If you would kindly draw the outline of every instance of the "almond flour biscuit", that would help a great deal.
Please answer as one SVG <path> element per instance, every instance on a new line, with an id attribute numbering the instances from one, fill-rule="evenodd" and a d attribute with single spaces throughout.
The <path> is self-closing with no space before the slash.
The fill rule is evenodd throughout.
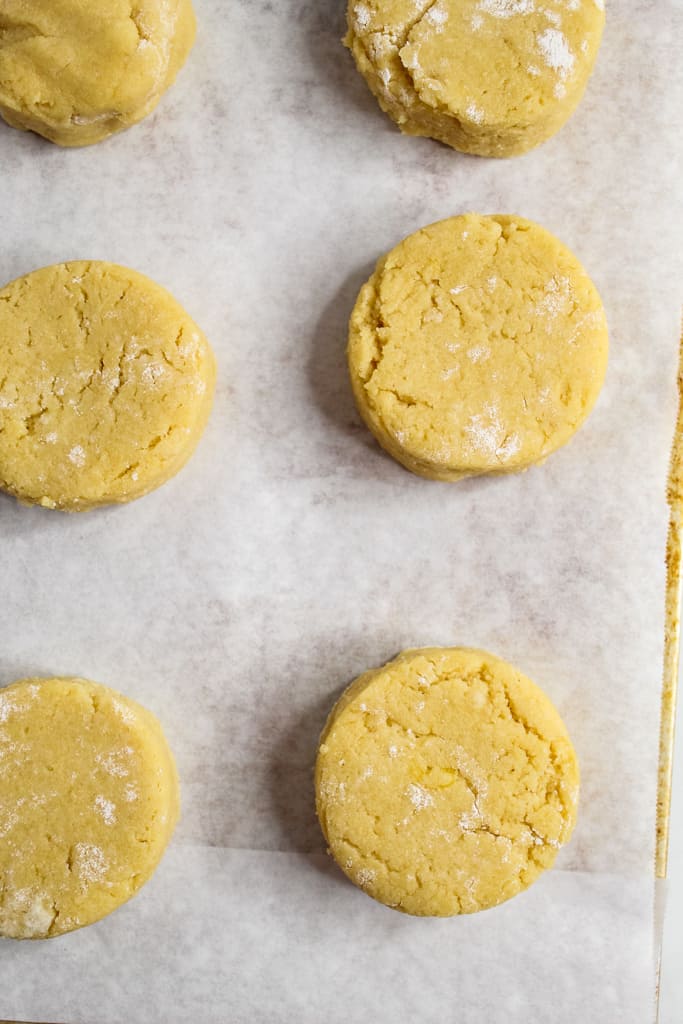
<path id="1" fill-rule="evenodd" d="M 502 158 L 523 153 L 549 138 L 562 127 L 580 101 L 597 56 L 605 19 L 603 0 L 349 0 L 346 43 L 380 106 L 406 134 L 431 137 L 465 153 Z"/>
<path id="2" fill-rule="evenodd" d="M 98 921 L 133 896 L 152 875 L 173 832 L 179 810 L 179 788 L 174 761 L 157 720 L 149 711 L 106 687 L 77 678 L 24 679 L 0 691 L 0 935 L 9 938 L 49 938 Z"/>
<path id="3" fill-rule="evenodd" d="M 0 487 L 27 503 L 74 511 L 136 499 L 162 484 L 179 470 L 192 453 L 204 429 L 211 407 L 215 377 L 215 361 L 206 338 L 175 299 L 158 285 L 134 271 L 108 263 L 80 261 L 51 266 L 22 277 L 0 290 Z"/>
<path id="4" fill-rule="evenodd" d="M 403 465 L 419 475 L 449 482 L 470 475 L 519 471 L 541 461 L 571 438 L 593 407 L 605 377 L 608 349 L 606 318 L 597 290 L 574 255 L 545 229 L 520 217 L 470 215 L 438 222 L 411 235 L 380 260 L 372 277 L 361 289 L 350 323 L 348 358 L 352 386 L 360 414 L 381 445 Z"/>
<path id="5" fill-rule="evenodd" d="M 33 131 L 62 146 L 82 146 L 95 143 L 136 123 L 153 110 L 187 58 L 195 37 L 195 21 L 191 0 L 2 0 L 0 7 L 0 115 L 14 128 Z"/>
<path id="6" fill-rule="evenodd" d="M 579 775 L 575 753 L 559 714 L 541 690 L 509 664 L 483 651 L 461 648 L 431 648 L 406 651 L 393 661 L 356 679 L 331 712 L 321 738 L 315 773 L 317 813 L 332 856 L 351 881 L 380 902 L 414 916 L 448 916 L 491 908 L 524 890 L 553 863 L 560 847 L 570 838 L 576 819 Z"/>

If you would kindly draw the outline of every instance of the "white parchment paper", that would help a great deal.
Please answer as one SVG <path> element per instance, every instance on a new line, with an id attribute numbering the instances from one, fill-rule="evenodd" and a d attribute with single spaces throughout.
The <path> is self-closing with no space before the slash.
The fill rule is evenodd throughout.
<path id="1" fill-rule="evenodd" d="M 681 263 L 681 3 L 613 3 L 597 70 L 579 112 L 556 138 L 525 158 L 500 162 L 466 158 L 430 141 L 402 138 L 380 112 L 341 46 L 343 2 L 327 0 L 195 0 L 201 31 L 189 64 L 155 116 L 126 134 L 88 150 L 63 152 L 31 136 L 0 129 L 0 280 L 67 258 L 102 258 L 133 266 L 168 287 L 202 325 L 217 351 L 221 374 L 213 418 L 195 458 L 175 481 L 132 506 L 69 517 L 0 500 L 0 683 L 29 674 L 81 674 L 119 688 L 156 711 L 177 754 L 185 807 L 176 837 L 154 880 L 133 902 L 93 928 L 45 943 L 0 943 L 0 1017 L 85 1024 L 365 1021 L 643 1023 L 655 1014 L 652 936 L 654 826 L 664 600 L 665 486 L 674 415 Z M 506 906 L 465 920 L 427 921 L 402 918 L 357 892 L 327 863 L 313 810 L 312 767 L 317 737 L 331 703 L 354 675 L 409 646 L 458 643 L 483 646 L 516 663 L 545 689 L 561 710 L 580 754 L 583 782 L 579 825 L 556 870 Z M 611 361 L 604 393 L 585 429 L 543 467 L 518 476 L 445 485 L 414 478 L 378 450 L 353 409 L 344 363 L 346 323 L 357 290 L 379 254 L 425 223 L 471 210 L 516 213 L 540 221 L 577 252 L 600 288 L 611 326 Z"/>

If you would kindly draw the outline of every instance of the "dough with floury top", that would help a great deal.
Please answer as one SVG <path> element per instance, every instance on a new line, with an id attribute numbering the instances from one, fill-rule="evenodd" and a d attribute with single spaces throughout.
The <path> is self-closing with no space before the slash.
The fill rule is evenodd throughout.
<path id="1" fill-rule="evenodd" d="M 598 292 L 580 263 L 567 248 L 541 226 L 514 216 L 483 216 L 471 214 L 440 221 L 409 236 L 380 261 L 371 279 L 362 287 L 350 320 L 348 360 L 353 391 L 362 417 L 384 449 L 414 474 L 450 482 L 471 475 L 520 471 L 540 462 L 568 441 L 589 414 L 599 394 L 606 372 L 608 345 L 606 318 Z"/>
<path id="2" fill-rule="evenodd" d="M 172 834 L 179 814 L 179 786 L 174 761 L 159 724 L 151 712 L 107 687 L 77 678 L 33 678 L 20 681 L 0 691 L 0 936 L 17 939 L 41 939 L 57 936 L 100 920 L 134 895 L 153 874 Z"/>
<path id="3" fill-rule="evenodd" d="M 212 402 L 215 379 L 215 362 L 210 346 L 201 331 L 172 295 L 143 275 L 117 265 L 94 261 L 79 261 L 44 267 L 0 289 L 0 487 L 25 502 L 75 512 L 106 504 L 128 502 L 156 488 L 173 476 L 190 457 L 206 425 Z"/>
<path id="4" fill-rule="evenodd" d="M 62 146 L 83 146 L 96 143 L 140 121 L 154 109 L 184 63 L 194 42 L 196 24 L 191 0 L 2 0 L 0 7 L 0 115 L 13 127 L 34 132 Z"/>
<path id="5" fill-rule="evenodd" d="M 576 820 L 579 782 L 577 760 L 564 724 L 545 693 L 511 665 L 483 651 L 463 648 L 430 648 L 406 651 L 392 662 L 362 675 L 347 689 L 331 712 L 321 738 L 315 773 L 317 812 L 331 854 L 350 880 L 379 902 L 411 915 L 448 916 L 492 908 L 524 890 L 555 861 L 559 848 L 570 838 Z"/>
<path id="6" fill-rule="evenodd" d="M 603 0 L 349 0 L 347 45 L 380 106 L 406 134 L 431 137 L 463 152 L 490 157 L 505 157 L 525 153 L 557 132 L 575 109 L 582 97 L 597 56 L 605 20 Z"/>

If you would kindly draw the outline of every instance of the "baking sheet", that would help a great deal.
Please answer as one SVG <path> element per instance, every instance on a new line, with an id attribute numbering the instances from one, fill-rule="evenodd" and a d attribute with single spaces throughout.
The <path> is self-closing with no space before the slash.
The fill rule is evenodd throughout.
<path id="1" fill-rule="evenodd" d="M 680 627 L 682 580 L 681 573 L 681 559 L 683 540 L 683 321 L 679 351 L 678 386 L 679 400 L 677 422 L 672 450 L 667 493 L 669 508 L 669 524 L 667 540 L 667 585 L 665 615 L 664 665 L 661 708 L 659 777 L 658 786 L 656 862 L 657 878 L 665 880 L 667 873 L 674 753 L 675 726 L 680 668 Z"/>
<path id="2" fill-rule="evenodd" d="M 642 1021 L 654 1013 L 653 890 L 659 711 L 663 649 L 668 460 L 675 421 L 681 218 L 680 3 L 612 6 L 599 63 L 584 103 L 562 134 L 528 157 L 499 163 L 460 156 L 430 141 L 402 138 L 382 116 L 341 47 L 343 3 L 196 0 L 201 33 L 189 64 L 156 115 L 131 132 L 90 150 L 65 152 L 8 129 L 0 129 L 1 280 L 67 258 L 104 258 L 136 267 L 173 291 L 212 339 L 221 366 L 216 406 L 206 437 L 188 468 L 164 489 L 128 507 L 69 517 L 0 501 L 0 683 L 33 673 L 81 674 L 118 687 L 158 713 L 177 755 L 185 808 L 177 836 L 155 879 L 134 902 L 97 926 L 46 944 L 0 943 L 0 1017 L 109 1024 L 137 1021 L 396 1021 L 411 1012 L 422 1020 L 511 1021 L 535 1012 L 557 1022 Z M 326 863 L 313 812 L 311 768 L 319 729 L 332 701 L 352 676 L 407 646 L 456 643 L 483 646 L 516 663 L 549 693 L 567 721 L 581 760 L 583 783 L 579 825 L 557 868 L 522 898 L 474 918 L 438 922 L 403 919 L 359 894 Z M 345 329 L 354 295 L 379 254 L 422 224 L 469 209 L 517 213 L 540 221 L 579 254 L 601 291 L 611 326 L 612 352 L 605 390 L 586 428 L 544 466 L 521 476 L 444 485 L 413 478 L 381 453 L 358 422 L 344 370 Z"/>

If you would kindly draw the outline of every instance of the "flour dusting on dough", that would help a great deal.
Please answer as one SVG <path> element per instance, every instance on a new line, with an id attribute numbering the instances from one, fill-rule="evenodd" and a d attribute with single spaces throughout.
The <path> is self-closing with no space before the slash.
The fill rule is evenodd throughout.
<path id="1" fill-rule="evenodd" d="M 96 758 L 96 763 L 102 767 L 105 772 L 111 776 L 125 778 L 130 774 L 130 759 L 133 754 L 133 748 L 128 745 L 117 750 L 113 750 L 105 754 L 98 754 Z"/>
<path id="2" fill-rule="evenodd" d="M 112 699 L 112 706 L 117 715 L 125 722 L 131 724 L 135 722 L 137 718 L 132 708 L 117 699 Z"/>
<path id="3" fill-rule="evenodd" d="M 353 7 L 356 29 L 361 32 L 368 28 L 371 18 L 371 13 L 369 9 L 365 4 L 358 3 Z"/>
<path id="4" fill-rule="evenodd" d="M 554 28 L 548 28 L 536 37 L 537 44 L 545 63 L 563 78 L 567 77 L 573 69 L 575 62 L 575 57 L 570 48 L 566 37 L 562 32 Z"/>
<path id="5" fill-rule="evenodd" d="M 78 468 L 82 468 L 86 462 L 86 453 L 84 448 L 80 445 L 73 446 L 68 453 L 68 459 Z"/>
<path id="6" fill-rule="evenodd" d="M 116 823 L 116 805 L 111 801 L 107 799 L 102 795 L 98 795 L 95 799 L 95 808 L 97 812 L 102 818 L 107 825 L 112 825 Z"/>
<path id="7" fill-rule="evenodd" d="M 413 806 L 420 810 L 425 808 L 434 804 L 433 797 L 423 787 L 412 783 L 407 786 L 406 794 L 412 802 Z"/>
<path id="8" fill-rule="evenodd" d="M 484 112 L 474 103 L 470 103 L 465 112 L 467 117 L 473 123 L 479 125 L 483 124 L 484 118 Z M 452 289 L 452 293 L 457 294 Z"/>
<path id="9" fill-rule="evenodd" d="M 442 27 L 448 21 L 448 12 L 445 8 L 442 3 L 438 3 L 428 11 L 424 19 L 426 20 L 437 28 L 437 31 L 442 31 Z"/>
<path id="10" fill-rule="evenodd" d="M 96 845 L 84 842 L 80 842 L 74 845 L 73 867 L 83 883 L 87 885 L 104 880 L 109 865 L 102 849 Z"/>
<path id="11" fill-rule="evenodd" d="M 0 926 L 4 932 L 12 937 L 25 939 L 46 937 L 53 922 L 55 915 L 45 894 L 36 892 L 34 888 L 25 887 L 9 894 L 0 908 Z"/>
<path id="12" fill-rule="evenodd" d="M 534 0 L 480 0 L 478 7 L 479 10 L 498 18 L 510 18 L 515 16 L 528 14 L 533 12 L 535 8 Z"/>
<path id="13" fill-rule="evenodd" d="M 501 421 L 497 407 L 487 402 L 481 414 L 473 414 L 464 429 L 473 450 L 493 460 L 508 458 L 519 450 L 521 443 L 519 437 L 515 434 L 508 436 L 506 431 Z"/>

